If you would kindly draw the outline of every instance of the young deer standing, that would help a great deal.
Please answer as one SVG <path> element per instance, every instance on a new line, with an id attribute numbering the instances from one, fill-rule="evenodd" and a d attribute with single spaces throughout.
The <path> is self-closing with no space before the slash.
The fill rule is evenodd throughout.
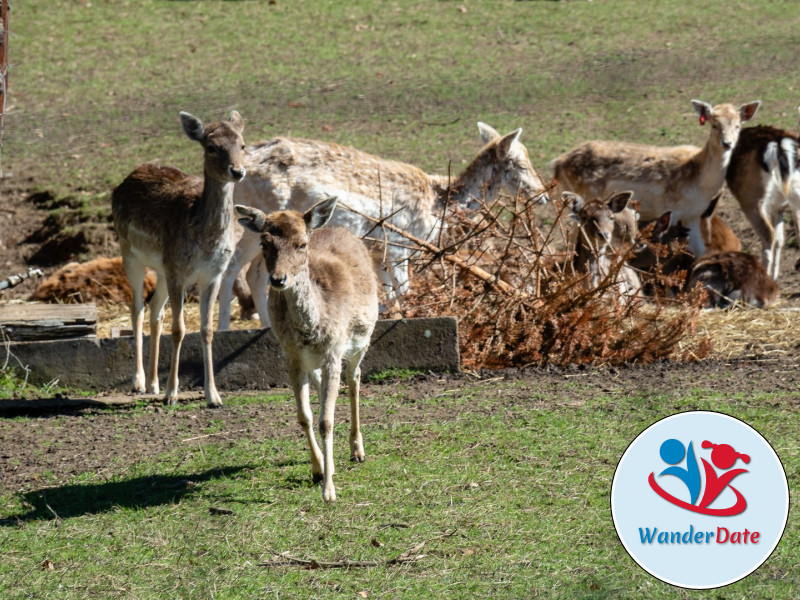
<path id="1" fill-rule="evenodd" d="M 761 241 L 763 249 L 763 263 L 774 280 L 779 278 L 781 253 L 785 238 L 783 214 L 788 208 L 792 212 L 796 230 L 800 237 L 800 172 L 797 165 L 797 146 L 799 142 L 797 136 L 786 131 L 768 126 L 759 126 L 744 129 L 741 133 L 739 142 L 734 150 L 726 178 L 729 188 L 739 203 L 745 215 Z"/>
<path id="2" fill-rule="evenodd" d="M 577 193 L 585 197 L 602 197 L 615 191 L 632 190 L 640 205 L 639 211 L 643 220 L 653 220 L 670 210 L 674 224 L 681 220 L 690 231 L 690 247 L 695 256 L 701 256 L 706 252 L 700 229 L 700 220 L 711 200 L 720 192 L 732 150 L 736 144 L 742 123 L 751 119 L 760 105 L 760 100 L 743 105 L 737 109 L 729 104 L 713 106 L 698 100 L 692 100 L 692 105 L 699 116 L 701 125 L 711 121 L 711 132 L 703 149 L 692 146 L 662 147 L 622 142 L 602 141 L 588 142 L 555 159 L 551 164 L 555 178 L 563 189 Z"/>
<path id="3" fill-rule="evenodd" d="M 315 482 L 323 481 L 323 499 L 327 502 L 335 501 L 333 447 L 333 422 L 343 360 L 346 364 L 345 376 L 349 391 L 351 415 L 350 443 L 352 460 L 363 462 L 365 457 L 360 426 L 359 404 L 360 364 L 366 352 L 378 315 L 377 283 L 370 256 L 362 241 L 346 229 L 339 227 L 322 228 L 332 217 L 337 201 L 334 196 L 315 205 L 303 214 L 290 210 L 266 214 L 255 208 L 236 205 L 240 223 L 252 231 L 260 234 L 261 245 L 272 291 L 269 295 L 269 310 L 274 332 L 286 356 L 289 376 L 296 400 L 298 420 L 307 438 L 311 453 L 312 473 Z M 314 384 L 320 399 L 319 428 L 324 448 L 321 453 L 310 424 L 312 418 L 309 403 L 309 379 Z"/>
<path id="4" fill-rule="evenodd" d="M 180 112 L 184 133 L 204 147 L 204 178 L 188 175 L 176 169 L 145 163 L 136 168 L 112 193 L 113 224 L 119 237 L 124 267 L 133 291 L 131 310 L 135 341 L 136 371 L 132 387 L 138 392 L 159 393 L 158 358 L 161 327 L 165 303 L 169 297 L 172 311 L 172 356 L 165 403 L 173 404 L 177 402 L 179 356 L 185 329 L 183 314 L 184 292 L 187 286 L 196 283 L 199 289 L 201 309 L 201 336 L 205 376 L 204 381 L 205 398 L 209 406 L 222 405 L 215 385 L 212 359 L 213 309 L 221 278 L 235 246 L 233 230 L 233 186 L 245 176 L 243 131 L 244 123 L 238 112 L 233 111 L 228 120 L 206 126 L 197 118 L 186 112 Z M 157 284 L 151 300 L 149 365 L 146 380 L 143 367 L 142 348 L 143 304 L 142 293 L 146 266 L 157 272 Z"/>
<path id="5" fill-rule="evenodd" d="M 278 138 L 247 149 L 248 179 L 235 192 L 235 202 L 270 212 L 289 208 L 302 211 L 328 196 L 337 196 L 342 206 L 333 217 L 333 223 L 345 227 L 360 237 L 383 238 L 381 227 L 351 211 L 347 207 L 375 218 L 387 218 L 387 222 L 425 240 L 432 240 L 440 230 L 444 211 L 447 207 L 464 206 L 477 209 L 481 200 L 492 202 L 502 194 L 512 197 L 522 194 L 529 198 L 540 197 L 543 202 L 547 200 L 545 186 L 531 165 L 527 150 L 519 140 L 521 128 L 503 136 L 488 125 L 477 123 L 484 145 L 477 155 L 463 171 L 451 181 L 445 176 L 429 175 L 413 165 L 380 158 L 355 149 L 326 142 L 294 138 Z M 408 290 L 410 242 L 398 234 L 387 232 L 388 244 L 372 243 L 377 265 L 389 302 Z M 224 330 L 230 327 L 230 306 L 233 284 L 238 272 L 258 255 L 258 238 L 245 231 L 240 240 L 225 276 L 220 293 L 219 329 Z M 254 264 L 248 271 L 247 278 L 263 327 L 270 326 L 267 311 L 267 272 L 261 264 Z"/>
<path id="6" fill-rule="evenodd" d="M 578 195 L 565 191 L 562 196 L 568 204 L 572 218 L 579 223 L 573 261 L 573 268 L 576 273 L 589 275 L 588 284 L 593 288 L 597 287 L 609 273 L 610 261 L 609 253 L 612 245 L 615 222 L 614 216 L 625 209 L 633 193 L 627 191 L 615 194 L 606 201 L 596 199 L 586 202 Z M 638 290 L 638 285 L 633 285 L 626 273 L 620 272 L 624 280 L 622 284 L 626 289 L 620 290 L 628 294 L 635 294 Z"/>

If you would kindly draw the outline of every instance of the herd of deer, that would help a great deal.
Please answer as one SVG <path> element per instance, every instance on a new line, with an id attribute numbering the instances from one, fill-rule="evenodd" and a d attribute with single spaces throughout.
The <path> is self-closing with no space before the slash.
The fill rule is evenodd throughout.
<path id="1" fill-rule="evenodd" d="M 184 334 L 183 305 L 187 285 L 199 289 L 206 400 L 210 407 L 222 404 L 214 380 L 212 349 L 214 301 L 220 297 L 219 329 L 229 328 L 231 298 L 244 270 L 262 326 L 271 326 L 285 355 L 300 424 L 308 438 L 314 481 L 323 481 L 323 499 L 334 501 L 332 445 L 333 415 L 343 361 L 351 406 L 351 459 L 361 462 L 365 458 L 359 420 L 360 365 L 379 313 L 379 278 L 388 302 L 408 290 L 411 246 L 401 235 L 374 224 L 381 219 L 423 240 L 433 240 L 442 230 L 442 216 L 449 204 L 469 211 L 505 195 L 548 202 L 547 187 L 532 166 L 519 129 L 504 135 L 479 122 L 482 149 L 455 178 L 427 174 L 412 165 L 387 160 L 332 143 L 281 137 L 249 148 L 243 141 L 244 119 L 235 110 L 227 120 L 208 125 L 184 111 L 180 115 L 185 133 L 204 148 L 204 177 L 197 177 L 151 163 L 140 165 L 112 192 L 113 217 L 122 252 L 122 262 L 133 291 L 132 313 L 136 362 L 133 385 L 136 392 L 158 393 L 158 346 L 166 299 L 172 308 L 172 357 L 165 402 L 177 401 L 179 355 Z M 609 141 L 590 141 L 553 160 L 552 169 L 568 208 L 579 223 L 573 267 L 595 285 L 605 275 L 613 250 L 636 244 L 619 289 L 628 295 L 641 293 L 637 270 L 653 268 L 656 254 L 648 250 L 651 242 L 688 235 L 688 282 L 705 284 L 713 304 L 721 306 L 736 299 L 762 307 L 775 299 L 784 236 L 783 213 L 789 207 L 800 224 L 800 177 L 796 163 L 798 137 L 789 132 L 766 126 L 740 128 L 756 114 L 760 101 L 736 107 L 691 101 L 702 125 L 711 124 L 706 146 L 659 147 Z M 712 214 L 725 180 L 764 244 L 762 261 L 741 252 L 731 231 Z M 146 266 L 158 275 L 150 301 L 150 345 L 148 370 L 144 371 L 142 341 Z M 321 452 L 311 426 L 309 383 L 319 391 Z M 647 240 L 637 241 L 645 222 L 654 222 Z"/>

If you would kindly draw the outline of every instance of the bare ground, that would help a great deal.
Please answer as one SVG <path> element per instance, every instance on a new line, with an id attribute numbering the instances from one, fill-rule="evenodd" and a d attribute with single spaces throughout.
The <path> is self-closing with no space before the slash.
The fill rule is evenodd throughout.
<path id="1" fill-rule="evenodd" d="M 298 444 L 306 443 L 295 420 L 294 403 L 284 389 L 278 399 L 273 392 L 261 394 L 251 402 L 239 403 L 216 410 L 203 408 L 201 394 L 183 394 L 182 403 L 191 403 L 193 410 L 162 408 L 159 399 L 151 398 L 149 404 L 131 404 L 133 397 L 99 396 L 95 399 L 108 405 L 84 408 L 70 407 L 68 399 L 60 398 L 65 408 L 4 410 L 0 400 L 0 493 L 22 492 L 61 485 L 76 474 L 95 473 L 109 477 L 125 472 L 127 465 L 181 448 L 240 439 L 295 438 Z M 708 360 L 698 363 L 677 364 L 663 363 L 645 367 L 544 369 L 441 376 L 419 375 L 409 380 L 364 385 L 362 419 L 367 442 L 370 429 L 384 426 L 388 420 L 418 423 L 452 420 L 465 408 L 453 399 L 469 394 L 474 410 L 503 413 L 524 402 L 543 409 L 559 406 L 580 410 L 586 402 L 602 397 L 650 396 L 656 394 L 680 400 L 699 389 L 716 391 L 724 395 L 775 393 L 800 405 L 800 349 L 796 354 L 775 360 L 740 359 L 731 361 Z M 348 406 L 339 404 L 337 422 L 347 422 Z"/>

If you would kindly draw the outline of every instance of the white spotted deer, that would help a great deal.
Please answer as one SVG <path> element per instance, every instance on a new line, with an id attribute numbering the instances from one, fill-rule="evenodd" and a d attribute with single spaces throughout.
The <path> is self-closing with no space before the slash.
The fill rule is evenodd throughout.
<path id="1" fill-rule="evenodd" d="M 681 221 L 689 230 L 689 245 L 695 256 L 702 256 L 706 251 L 700 227 L 701 217 L 714 197 L 720 192 L 733 148 L 737 143 L 742 123 L 752 119 L 761 104 L 759 100 L 736 108 L 728 103 L 714 106 L 698 100 L 692 100 L 692 104 L 699 117 L 701 126 L 710 121 L 711 130 L 705 145 L 701 148 L 691 146 L 663 147 L 617 141 L 595 141 L 587 142 L 556 158 L 551 164 L 555 178 L 563 189 L 591 198 L 602 197 L 614 192 L 632 190 L 639 205 L 642 220 L 654 220 L 667 211 L 671 212 L 673 224 Z"/>
<path id="2" fill-rule="evenodd" d="M 360 365 L 367 350 L 378 315 L 377 281 L 367 248 L 358 237 L 342 227 L 323 227 L 332 217 L 338 200 L 334 197 L 316 204 L 305 213 L 289 210 L 267 214 L 255 208 L 236 205 L 240 223 L 260 236 L 260 242 L 270 281 L 269 312 L 274 332 L 286 357 L 289 376 L 296 400 L 298 420 L 307 438 L 311 453 L 312 475 L 315 482 L 323 481 L 322 494 L 326 502 L 335 501 L 333 446 L 333 428 L 335 405 L 339 390 L 342 362 L 346 362 L 345 377 L 349 392 L 351 415 L 350 443 L 352 460 L 363 462 L 365 458 L 360 423 L 359 399 Z M 309 381 L 318 391 L 320 402 L 319 428 L 323 446 L 321 453 L 311 426 L 311 411 L 309 403 Z"/>
<path id="3" fill-rule="evenodd" d="M 780 272 L 781 253 L 785 238 L 783 214 L 787 210 L 791 210 L 796 230 L 800 233 L 800 174 L 797 163 L 798 137 L 789 132 L 769 126 L 759 126 L 743 129 L 739 143 L 733 153 L 726 179 L 728 186 L 757 235 L 763 247 L 762 261 L 771 277 L 777 280 Z"/>
<path id="4" fill-rule="evenodd" d="M 159 343 L 165 303 L 169 299 L 172 311 L 172 350 L 170 371 L 165 396 L 165 403 L 176 404 L 178 393 L 178 371 L 180 351 L 185 332 L 183 313 L 184 294 L 187 286 L 196 283 L 199 290 L 201 310 L 201 341 L 203 354 L 205 398 L 209 406 L 221 406 L 221 399 L 215 385 L 212 353 L 213 309 L 222 276 L 235 247 L 233 215 L 233 187 L 245 176 L 243 131 L 244 121 L 237 111 L 233 111 L 228 120 L 206 125 L 189 113 L 180 112 L 184 133 L 204 148 L 204 177 L 186 174 L 176 169 L 149 163 L 141 164 L 113 191 L 112 204 L 114 225 L 119 238 L 124 268 L 133 290 L 131 311 L 135 342 L 136 367 L 133 385 L 136 392 L 159 393 L 158 370 Z M 144 312 L 142 289 L 146 266 L 157 273 L 157 283 L 150 302 L 150 341 L 149 364 L 146 379 L 143 366 L 142 335 Z"/>
<path id="5" fill-rule="evenodd" d="M 269 212 L 288 208 L 303 211 L 328 196 L 338 196 L 340 206 L 331 223 L 345 227 L 360 237 L 383 238 L 384 232 L 371 221 L 348 208 L 375 218 L 386 218 L 387 222 L 421 239 L 432 240 L 438 235 L 446 208 L 458 206 L 475 209 L 480 206 L 480 201 L 492 202 L 503 194 L 516 198 L 518 194 L 547 201 L 546 187 L 532 166 L 525 146 L 519 141 L 521 128 L 503 136 L 486 124 L 477 123 L 484 145 L 462 172 L 450 180 L 447 176 L 429 175 L 413 165 L 385 159 L 333 143 L 295 138 L 278 138 L 247 148 L 248 178 L 235 192 L 235 202 Z M 389 302 L 408 291 L 410 242 L 398 234 L 386 231 L 386 246 L 380 243 L 371 244 L 374 259 Z M 233 284 L 239 271 L 258 255 L 258 238 L 245 231 L 238 243 L 221 288 L 219 326 L 223 330 L 229 328 Z M 268 328 L 267 299 L 267 270 L 257 264 L 249 269 L 247 278 L 262 325 Z"/>

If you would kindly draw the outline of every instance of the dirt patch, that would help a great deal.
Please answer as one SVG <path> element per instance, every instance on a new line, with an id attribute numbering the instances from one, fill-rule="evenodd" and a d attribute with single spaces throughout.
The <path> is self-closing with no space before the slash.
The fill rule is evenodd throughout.
<path id="1" fill-rule="evenodd" d="M 20 411 L 0 411 L 0 493 L 21 492 L 62 484 L 75 475 L 90 473 L 111 476 L 125 471 L 127 465 L 181 448 L 240 439 L 295 438 L 298 444 L 306 443 L 295 421 L 294 404 L 287 389 L 279 392 L 287 397 L 275 398 L 274 393 L 258 395 L 260 400 L 214 410 L 204 408 L 201 394 L 185 394 L 181 400 L 191 406 L 187 409 L 165 410 L 156 398 L 143 407 L 111 405 L 120 397 L 98 396 L 96 400 L 109 402 L 108 408 L 34 409 L 23 413 L 29 418 L 11 418 Z M 457 400 L 468 393 L 472 411 L 501 412 L 525 402 L 543 408 L 563 406 L 579 409 L 593 398 L 660 395 L 672 398 L 684 398 L 699 389 L 740 394 L 772 393 L 800 399 L 800 358 L 796 356 L 772 360 L 707 361 L 687 364 L 664 363 L 645 367 L 545 369 L 483 373 L 479 376 L 463 374 L 442 377 L 419 375 L 413 378 L 364 385 L 362 419 L 365 429 L 381 427 L 391 421 L 423 424 L 456 419 L 464 409 Z M 344 402 L 337 407 L 337 423 L 347 422 L 348 409 Z"/>

